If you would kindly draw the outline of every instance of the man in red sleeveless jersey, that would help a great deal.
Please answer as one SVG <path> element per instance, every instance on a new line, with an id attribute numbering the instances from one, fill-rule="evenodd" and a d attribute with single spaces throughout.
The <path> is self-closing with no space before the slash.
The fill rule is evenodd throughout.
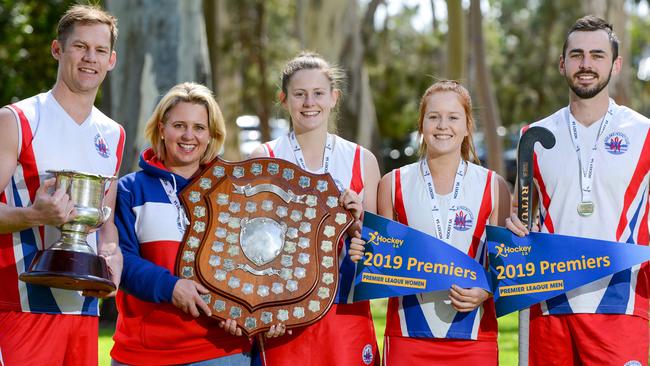
<path id="1" fill-rule="evenodd" d="M 26 271 L 37 251 L 46 249 L 59 239 L 61 233 L 55 228 L 76 216 L 74 204 L 62 189 L 54 190 L 55 179 L 48 177 L 47 170 L 72 170 L 109 176 L 119 172 L 125 135 L 123 128 L 93 106 L 98 90 L 108 71 L 114 68 L 116 61 L 114 46 L 117 35 L 116 18 L 97 7 L 77 5 L 70 8 L 59 21 L 56 39 L 52 42 L 51 53 L 58 62 L 57 80 L 51 90 L 0 109 L 0 231 L 0 281 L 4 285 L 0 295 L 0 364 L 15 365 L 97 365 L 98 303 L 96 296 L 108 296 L 112 294 L 70 291 L 20 282 L 17 276 Z M 87 241 L 108 263 L 115 283 L 119 285 L 123 257 L 117 244 L 118 236 L 112 216 L 98 231 L 88 236 Z M 116 184 L 112 182 L 103 203 L 113 209 L 115 202 Z"/>
<path id="2" fill-rule="evenodd" d="M 650 177 L 650 120 L 625 106 L 619 106 L 610 97 L 607 86 L 611 77 L 620 72 L 622 60 L 618 53 L 618 40 L 610 24 L 594 16 L 586 16 L 577 20 L 568 32 L 559 62 L 559 70 L 569 85 L 569 106 L 532 125 L 548 128 L 558 141 L 553 149 L 545 150 L 540 147 L 535 148 L 534 176 L 540 201 L 540 231 L 580 237 L 622 242 L 626 245 L 648 245 L 648 196 Z M 647 365 L 649 336 L 648 303 L 650 284 L 650 265 L 646 262 L 535 305 L 520 315 L 520 365 L 580 365 L 584 364 L 615 365 Z M 521 237 L 529 232 L 513 213 L 505 225 Z"/>

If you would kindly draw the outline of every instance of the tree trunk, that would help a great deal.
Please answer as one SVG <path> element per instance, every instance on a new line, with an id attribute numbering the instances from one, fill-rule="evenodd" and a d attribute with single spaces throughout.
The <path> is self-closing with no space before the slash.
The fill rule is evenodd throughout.
<path id="1" fill-rule="evenodd" d="M 204 0 L 203 4 L 204 18 L 205 20 L 211 72 L 211 86 L 224 116 L 226 124 L 226 140 L 224 145 L 223 158 L 230 160 L 240 160 L 238 128 L 235 122 L 236 118 L 241 112 L 241 94 L 232 90 L 241 90 L 241 79 L 238 68 L 239 60 L 234 57 L 222 57 L 233 52 L 224 45 L 232 43 L 228 37 L 232 38 L 235 33 L 231 21 L 232 14 L 228 13 L 227 1 L 221 0 Z"/>
<path id="2" fill-rule="evenodd" d="M 346 83 L 347 89 L 339 103 L 338 134 L 345 138 L 373 150 L 380 148 L 373 144 L 373 137 L 377 134 L 375 109 L 368 78 L 363 62 L 364 58 L 365 47 L 362 36 L 362 28 L 357 1 L 341 0 L 322 1 L 318 0 L 305 0 L 300 2 L 299 11 L 303 15 L 297 18 L 297 29 L 302 29 L 301 45 L 317 51 L 330 62 L 340 65 L 346 72 L 347 78 Z M 377 9 L 373 2 L 370 9 Z"/>
<path id="3" fill-rule="evenodd" d="M 630 106 L 631 101 L 630 99 L 631 81 L 633 77 L 632 72 L 630 52 L 630 33 L 626 30 L 628 16 L 624 4 L 625 0 L 614 0 L 608 3 L 609 7 L 608 12 L 608 20 L 613 26 L 613 28 L 619 39 L 619 56 L 621 56 L 623 61 L 623 66 L 620 73 L 617 78 L 612 79 L 611 93 L 613 97 L 619 105 L 623 105 Z"/>
<path id="4" fill-rule="evenodd" d="M 435 4 L 435 0 L 430 0 L 430 5 L 432 16 L 432 34 L 434 34 L 434 35 L 438 32 L 438 28 L 436 14 Z"/>
<path id="5" fill-rule="evenodd" d="M 613 25 L 614 32 L 617 34 L 619 41 L 619 54 L 622 58 L 624 63 L 630 61 L 629 57 L 630 53 L 630 43 L 628 33 L 626 30 L 628 16 L 625 10 L 625 0 L 614 0 L 610 1 L 600 0 L 582 1 L 582 8 L 586 14 L 592 14 L 604 19 Z M 630 105 L 630 82 L 632 78 L 630 65 L 623 67 L 618 77 L 611 80 L 610 89 L 611 94 L 618 104 L 623 105 Z"/>
<path id="6" fill-rule="evenodd" d="M 209 65 L 201 0 L 176 1 L 172 0 L 143 0 L 136 2 L 106 0 L 106 8 L 119 19 L 120 34 L 116 46 L 118 56 L 117 67 L 110 75 L 111 116 L 125 127 L 127 138 L 125 147 L 121 173 L 136 170 L 139 152 L 144 146 L 146 142 L 143 135 L 145 125 L 160 97 L 176 84 L 182 81 L 208 82 Z"/>
<path id="7" fill-rule="evenodd" d="M 257 20 L 254 31 L 255 38 L 253 47 L 251 49 L 255 63 L 258 69 L 260 81 L 258 87 L 257 112 L 260 122 L 261 141 L 267 141 L 271 140 L 271 136 L 269 124 L 272 101 L 268 91 L 267 74 L 267 67 L 265 51 L 267 46 L 266 25 L 266 10 L 264 0 L 257 0 L 255 6 Z"/>
<path id="8" fill-rule="evenodd" d="M 466 48 L 465 26 L 464 13 L 461 0 L 447 0 L 448 25 L 447 44 L 447 73 L 446 77 L 455 80 L 462 80 L 465 78 Z"/>
<path id="9" fill-rule="evenodd" d="M 582 8 L 584 13 L 594 15 L 605 19 L 607 12 L 607 0 L 589 0 L 581 2 Z"/>
<path id="10" fill-rule="evenodd" d="M 478 93 L 480 115 L 483 129 L 487 142 L 487 166 L 502 176 L 505 174 L 502 153 L 502 144 L 501 137 L 497 134 L 497 129 L 501 124 L 497 104 L 491 87 L 492 83 L 489 67 L 487 67 L 486 58 L 482 28 L 482 15 L 480 5 L 480 0 L 470 0 L 470 12 L 471 42 L 473 53 L 476 76 L 476 89 Z"/>

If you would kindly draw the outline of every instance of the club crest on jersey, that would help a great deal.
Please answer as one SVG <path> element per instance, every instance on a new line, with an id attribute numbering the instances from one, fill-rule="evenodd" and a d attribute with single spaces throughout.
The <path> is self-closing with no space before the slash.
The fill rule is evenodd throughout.
<path id="1" fill-rule="evenodd" d="M 365 365 L 369 365 L 373 363 L 374 356 L 373 353 L 371 344 L 366 344 L 363 349 L 362 352 L 362 359 Z"/>
<path id="2" fill-rule="evenodd" d="M 642 363 L 636 360 L 632 360 L 625 363 L 624 366 L 642 366 Z"/>
<path id="3" fill-rule="evenodd" d="M 102 136 L 98 133 L 95 137 L 94 139 L 94 143 L 96 150 L 100 156 L 104 158 L 108 158 L 110 154 L 110 151 L 108 146 Z"/>
<path id="4" fill-rule="evenodd" d="M 605 137 L 604 144 L 607 152 L 614 155 L 620 155 L 624 153 L 628 150 L 629 142 L 628 137 L 624 134 L 620 132 L 613 132 Z"/>
<path id="5" fill-rule="evenodd" d="M 467 207 L 463 206 L 459 206 L 458 210 L 456 210 L 454 220 L 453 226 L 455 230 L 462 231 L 466 231 L 472 228 L 474 220 L 474 217 L 471 211 Z"/>

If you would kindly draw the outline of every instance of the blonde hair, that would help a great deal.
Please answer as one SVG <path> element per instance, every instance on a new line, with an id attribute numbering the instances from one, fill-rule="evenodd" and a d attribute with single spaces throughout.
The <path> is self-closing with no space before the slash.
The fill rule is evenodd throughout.
<path id="1" fill-rule="evenodd" d="M 200 161 L 201 164 L 206 164 L 216 157 L 224 142 L 226 135 L 225 122 L 221 111 L 211 91 L 203 85 L 197 83 L 185 82 L 173 87 L 164 95 L 156 107 L 152 115 L 146 124 L 145 129 L 145 137 L 149 142 L 154 153 L 160 160 L 164 161 L 166 156 L 165 146 L 160 133 L 159 125 L 167 122 L 169 111 L 179 103 L 183 102 L 197 104 L 205 106 L 208 114 L 208 127 L 211 139 L 208 144 L 207 148 Z"/>
<path id="2" fill-rule="evenodd" d="M 464 160 L 474 162 L 480 165 L 480 161 L 476 153 L 472 136 L 475 124 L 472 113 L 472 104 L 470 95 L 467 89 L 458 82 L 453 80 L 441 80 L 430 86 L 425 92 L 421 98 L 420 102 L 418 126 L 418 130 L 420 141 L 419 153 L 421 157 L 425 157 L 427 148 L 426 143 L 423 138 L 423 123 L 427 102 L 427 98 L 435 93 L 448 91 L 456 93 L 460 103 L 463 107 L 466 115 L 466 124 L 468 135 L 464 137 L 461 147 L 461 155 Z"/>
<path id="3" fill-rule="evenodd" d="M 117 19 L 113 16 L 99 7 L 94 5 L 81 5 L 77 4 L 69 8 L 59 21 L 57 29 L 57 39 L 61 44 L 63 48 L 67 38 L 73 30 L 75 25 L 78 23 L 83 25 L 102 24 L 106 25 L 109 27 L 111 34 L 111 51 L 113 48 L 118 35 L 117 23 Z"/>

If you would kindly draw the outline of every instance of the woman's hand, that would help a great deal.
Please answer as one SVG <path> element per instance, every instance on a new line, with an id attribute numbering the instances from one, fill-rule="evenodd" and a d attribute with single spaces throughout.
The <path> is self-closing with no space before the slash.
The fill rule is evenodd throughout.
<path id="1" fill-rule="evenodd" d="M 203 300 L 200 295 L 203 294 L 208 294 L 209 292 L 205 287 L 195 281 L 184 279 L 179 279 L 176 283 L 173 290 L 172 299 L 173 304 L 184 312 L 189 314 L 196 318 L 200 316 L 200 309 L 206 316 L 211 316 L 211 312 L 207 304 Z"/>
<path id="2" fill-rule="evenodd" d="M 505 227 L 515 234 L 521 237 L 528 235 L 531 231 L 538 232 L 539 228 L 537 224 L 533 224 L 530 231 L 518 217 L 516 213 L 511 213 L 511 215 L 505 219 Z"/>
<path id="3" fill-rule="evenodd" d="M 220 321 L 219 326 L 232 335 L 237 336 L 242 336 L 242 330 L 233 319 L 228 319 L 224 321 Z"/>
<path id="4" fill-rule="evenodd" d="M 339 199 L 340 204 L 354 216 L 355 221 L 360 220 L 363 212 L 363 208 L 362 201 L 358 194 L 353 191 L 347 188 L 341 195 Z"/>
<path id="5" fill-rule="evenodd" d="M 480 288 L 475 287 L 468 289 L 464 289 L 456 285 L 452 285 L 449 293 L 449 297 L 452 306 L 456 311 L 463 312 L 468 312 L 472 311 L 481 305 L 486 300 L 490 297 L 490 293 Z"/>
<path id="6" fill-rule="evenodd" d="M 355 230 L 351 238 L 348 254 L 351 260 L 356 264 L 364 255 L 365 251 L 365 247 L 366 241 L 362 239 L 359 231 Z"/>
<path id="7" fill-rule="evenodd" d="M 291 336 L 292 332 L 291 330 L 287 330 L 285 325 L 281 323 L 279 323 L 275 325 L 272 325 L 270 329 L 264 335 L 268 338 L 273 338 L 283 336 L 286 332 L 286 334 Z"/>

